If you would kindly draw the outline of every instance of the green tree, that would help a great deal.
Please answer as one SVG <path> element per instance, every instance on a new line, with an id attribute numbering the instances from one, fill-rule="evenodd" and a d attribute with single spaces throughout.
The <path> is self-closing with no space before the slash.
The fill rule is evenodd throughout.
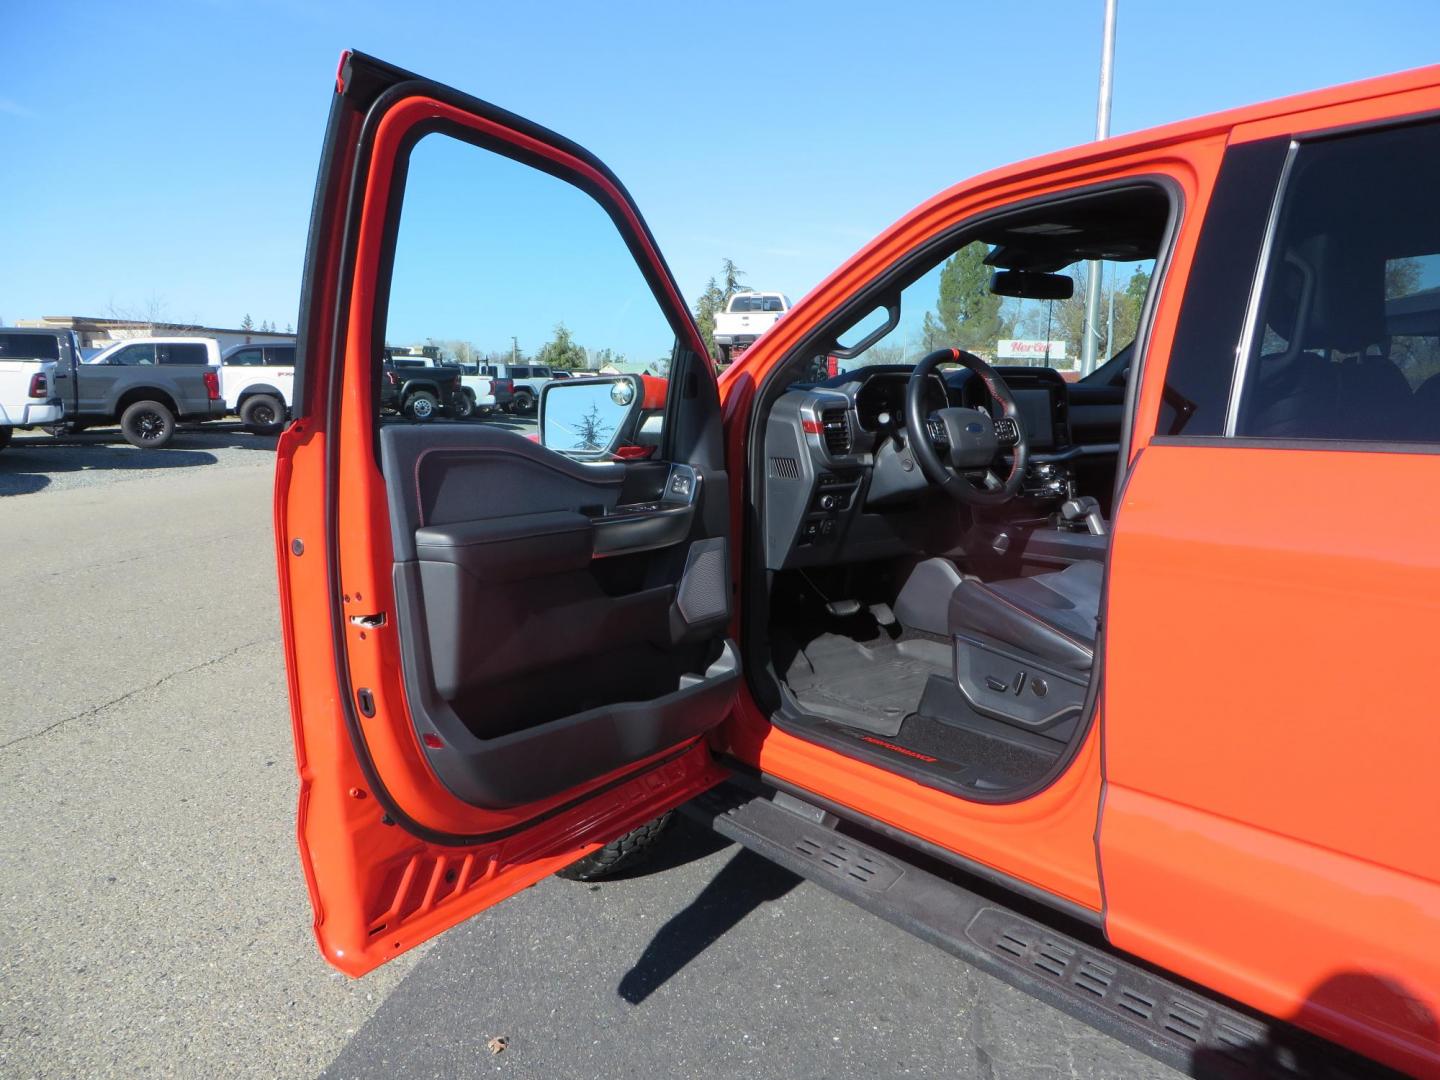
<path id="1" fill-rule="evenodd" d="M 586 351 L 575 341 L 572 334 L 562 322 L 556 324 L 552 340 L 543 345 L 536 355 L 536 362 L 553 368 L 572 370 L 585 367 Z"/>
<path id="2" fill-rule="evenodd" d="M 1387 260 L 1385 272 L 1385 299 L 1393 299 L 1410 295 L 1418 291 L 1422 272 L 1422 265 L 1419 259 L 1411 258 Z"/>
<path id="3" fill-rule="evenodd" d="M 739 269 L 732 259 L 726 258 L 722 262 L 722 276 L 724 283 L 724 298 L 727 300 L 737 292 L 743 291 L 740 286 L 740 279 L 747 276 L 745 272 Z"/>
<path id="4" fill-rule="evenodd" d="M 1003 298 L 989 293 L 989 283 L 992 269 L 983 263 L 989 249 L 983 242 L 976 242 L 965 246 L 947 261 L 941 271 L 936 309 L 925 314 L 922 333 L 926 352 L 949 346 L 992 356 L 997 340 L 1010 336 L 1013 324 L 1002 313 Z"/>
<path id="5" fill-rule="evenodd" d="M 708 281 L 705 289 L 697 300 L 695 306 L 695 317 L 704 344 L 712 360 L 718 360 L 720 355 L 719 350 L 714 341 L 714 332 L 717 313 L 723 310 L 726 300 L 723 290 L 719 287 L 716 278 L 712 276 Z"/>
<path id="6" fill-rule="evenodd" d="M 243 318 L 240 325 L 240 329 L 248 332 L 254 330 L 254 323 L 250 314 L 246 313 Z"/>

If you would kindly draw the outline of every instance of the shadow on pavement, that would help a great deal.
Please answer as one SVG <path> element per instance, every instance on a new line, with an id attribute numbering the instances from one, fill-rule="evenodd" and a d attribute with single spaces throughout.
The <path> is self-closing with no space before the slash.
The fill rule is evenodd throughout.
<path id="1" fill-rule="evenodd" d="M 50 484 L 49 477 L 40 473 L 24 472 L 10 473 L 3 469 L 4 462 L 0 460 L 0 496 L 30 494 L 43 489 Z"/>
<path id="2" fill-rule="evenodd" d="M 638 1005 L 753 911 L 768 902 L 780 899 L 802 881 L 800 877 L 745 849 L 739 849 L 693 901 L 664 924 L 646 947 L 638 961 L 622 978 L 616 992 L 629 1004 Z"/>

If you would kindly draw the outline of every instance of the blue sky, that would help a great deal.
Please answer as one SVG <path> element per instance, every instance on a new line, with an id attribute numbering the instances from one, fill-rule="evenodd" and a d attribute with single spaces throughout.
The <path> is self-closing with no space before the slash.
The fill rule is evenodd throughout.
<path id="1" fill-rule="evenodd" d="M 157 302 L 170 319 L 234 326 L 244 314 L 283 325 L 295 318 L 309 205 L 335 62 L 343 47 L 358 47 L 519 112 L 586 145 L 615 168 L 643 209 L 686 294 L 692 300 L 726 255 L 748 270 L 750 284 L 802 295 L 870 236 L 934 192 L 986 168 L 1086 140 L 1093 133 L 1101 0 L 951 3 L 575 4 L 241 2 L 82 4 L 62 2 L 9 4 L 0 47 L 0 318 L 136 310 Z M 1435 62 L 1440 3 L 1412 2 L 1120 0 L 1113 126 L 1118 133 L 1239 104 Z M 537 339 L 546 329 L 538 312 L 513 331 Z"/>

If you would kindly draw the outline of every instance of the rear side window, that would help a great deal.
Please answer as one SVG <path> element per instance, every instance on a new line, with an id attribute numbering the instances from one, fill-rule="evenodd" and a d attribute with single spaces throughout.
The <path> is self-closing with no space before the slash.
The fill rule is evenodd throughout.
<path id="1" fill-rule="evenodd" d="M 108 359 L 108 363 L 122 366 L 151 365 L 155 364 L 155 346 L 148 344 L 136 344 L 121 348 Z"/>
<path id="2" fill-rule="evenodd" d="M 1305 143 L 1295 149 L 1274 231 L 1255 317 L 1249 328 L 1233 433 L 1241 437 L 1290 440 L 1351 440 L 1393 443 L 1440 442 L 1440 127 L 1431 123 Z"/>
<path id="3" fill-rule="evenodd" d="M 226 357 L 224 362 L 226 366 L 261 366 L 264 362 L 263 351 L 259 348 L 245 348 L 237 351 Z"/>
<path id="4" fill-rule="evenodd" d="M 763 310 L 766 312 L 780 312 L 784 310 L 782 298 L 778 297 L 767 296 L 763 298 Z"/>
<path id="5" fill-rule="evenodd" d="M 295 362 L 295 347 L 266 347 L 265 352 L 265 362 L 267 366 L 293 366 Z"/>
<path id="6" fill-rule="evenodd" d="M 59 344 L 57 337 L 41 334 L 9 334 L 0 332 L 0 360 L 59 360 Z"/>
<path id="7" fill-rule="evenodd" d="M 173 365 L 204 365 L 208 363 L 208 354 L 206 346 L 202 343 L 164 344 L 156 346 L 159 363 Z"/>

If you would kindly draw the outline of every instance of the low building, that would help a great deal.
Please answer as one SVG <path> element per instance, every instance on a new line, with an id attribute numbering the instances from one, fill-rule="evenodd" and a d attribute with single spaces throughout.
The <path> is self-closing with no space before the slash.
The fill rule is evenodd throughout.
<path id="1" fill-rule="evenodd" d="M 222 351 L 234 345 L 293 341 L 295 334 L 275 331 L 262 331 L 254 329 L 209 327 L 191 324 L 65 315 L 49 315 L 36 319 L 16 320 L 16 326 L 74 330 L 78 335 L 82 350 L 88 355 L 123 340 L 149 336 L 191 336 L 217 339 Z"/>

